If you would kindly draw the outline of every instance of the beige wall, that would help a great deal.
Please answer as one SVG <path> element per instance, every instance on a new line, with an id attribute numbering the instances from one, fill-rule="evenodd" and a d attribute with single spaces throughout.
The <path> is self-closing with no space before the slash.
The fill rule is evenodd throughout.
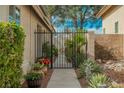
<path id="1" fill-rule="evenodd" d="M 106 12 L 105 16 L 101 17 L 103 18 L 103 23 L 102 21 L 103 26 L 103 30 L 105 28 L 106 29 L 105 34 L 115 34 L 115 22 L 118 21 L 119 27 L 119 32 L 117 33 L 122 34 L 124 34 L 124 24 L 123 26 L 124 22 L 124 6 L 118 6 L 114 7 L 113 9 L 111 9 L 107 12 Z"/>
<path id="2" fill-rule="evenodd" d="M 9 16 L 9 10 L 8 12 L 9 6 L 4 5 L 0 5 L 0 21 L 8 21 L 8 16 L 9 18 L 8 14 Z"/>
<path id="3" fill-rule="evenodd" d="M 42 29 L 39 31 L 43 31 L 45 28 L 47 32 L 48 30 L 44 25 L 40 19 L 36 14 L 31 7 L 30 5 L 30 7 L 26 6 L 19 6 L 21 10 L 21 24 L 23 27 L 26 33 L 25 46 L 24 56 L 23 71 L 25 75 L 28 71 L 30 71 L 31 66 L 35 61 L 35 36 L 34 32 L 38 31 L 37 30 L 37 25 L 40 25 Z M 43 38 L 42 36 L 41 39 Z"/>
<path id="4" fill-rule="evenodd" d="M 90 31 L 92 32 L 88 32 L 87 35 L 87 50 L 88 58 L 90 58 L 94 60 L 95 58 L 95 54 L 94 47 L 95 49 L 94 44 L 95 36 L 94 31 Z"/>

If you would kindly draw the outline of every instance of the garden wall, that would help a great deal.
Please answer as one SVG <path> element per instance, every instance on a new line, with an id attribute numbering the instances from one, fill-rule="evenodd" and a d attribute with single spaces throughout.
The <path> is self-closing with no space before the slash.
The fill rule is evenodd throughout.
<path id="1" fill-rule="evenodd" d="M 91 31 L 87 33 L 87 54 L 88 58 L 95 59 L 95 50 L 94 52 L 95 44 L 94 46 L 95 35 L 93 31 Z"/>
<path id="2" fill-rule="evenodd" d="M 124 59 L 124 35 L 120 34 L 107 34 L 103 35 L 95 35 L 95 59 L 110 60 L 120 60 Z"/>

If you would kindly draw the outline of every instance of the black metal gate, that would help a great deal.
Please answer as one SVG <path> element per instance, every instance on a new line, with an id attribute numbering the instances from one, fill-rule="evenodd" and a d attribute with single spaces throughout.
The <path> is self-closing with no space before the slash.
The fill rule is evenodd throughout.
<path id="1" fill-rule="evenodd" d="M 46 57 L 50 59 L 51 60 L 51 64 L 48 66 L 51 68 L 77 68 L 81 61 L 82 62 L 86 57 L 87 59 L 87 46 L 86 33 L 84 32 L 52 32 L 54 33 L 46 32 L 35 32 L 35 59 L 37 60 L 39 58 Z"/>

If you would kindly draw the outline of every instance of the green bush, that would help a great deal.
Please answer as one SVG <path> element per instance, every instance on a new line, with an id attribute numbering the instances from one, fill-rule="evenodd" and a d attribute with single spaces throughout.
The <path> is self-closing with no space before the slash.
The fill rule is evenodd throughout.
<path id="1" fill-rule="evenodd" d="M 58 49 L 54 46 L 56 45 L 52 45 L 52 54 L 55 56 L 59 55 L 58 54 Z"/>
<path id="2" fill-rule="evenodd" d="M 93 61 L 90 59 L 86 60 L 84 62 L 85 67 L 89 65 L 91 68 L 91 72 L 94 73 L 101 73 L 102 72 L 102 68 L 94 61 Z"/>
<path id="3" fill-rule="evenodd" d="M 72 48 L 66 47 L 65 50 L 65 55 L 69 63 L 70 62 L 72 61 L 73 54 L 72 50 L 73 52 Z"/>
<path id="4" fill-rule="evenodd" d="M 20 83 L 22 76 L 22 70 L 21 65 L 22 67 L 23 57 L 24 43 L 25 35 L 23 31 L 22 27 L 19 27 L 21 26 L 14 24 L 16 23 L 6 23 L 0 22 L 0 87 L 21 87 Z"/>
<path id="5" fill-rule="evenodd" d="M 83 63 L 79 65 L 79 72 L 80 76 L 79 74 L 78 78 L 79 79 L 86 76 L 85 71 L 85 67 Z"/>
<path id="6" fill-rule="evenodd" d="M 83 49 L 82 51 L 80 50 L 83 45 L 85 44 L 85 40 L 84 33 L 83 34 L 81 30 L 79 30 L 75 33 L 74 34 L 71 41 L 71 39 L 66 40 L 65 43 L 65 48 L 66 46 L 65 51 L 65 55 L 67 59 L 69 62 L 73 60 L 73 62 L 77 62 L 75 63 L 78 68 L 79 64 L 83 62 L 86 57 L 85 56 L 83 52 Z"/>
<path id="7" fill-rule="evenodd" d="M 51 47 L 49 42 L 48 41 L 46 42 L 42 45 L 42 52 L 45 58 L 46 57 L 51 58 Z"/>
<path id="8" fill-rule="evenodd" d="M 77 64 L 76 63 L 77 67 L 81 66 L 79 65 L 85 62 L 83 61 L 87 59 L 86 58 L 84 54 L 82 53 L 78 53 L 74 55 L 76 56 L 75 59 L 75 60 Z"/>
<path id="9" fill-rule="evenodd" d="M 51 58 L 51 56 L 57 56 L 58 54 L 58 49 L 54 46 L 56 45 L 52 45 L 52 49 L 51 51 L 51 46 L 48 40 L 47 42 L 45 42 L 42 46 L 42 50 L 44 58 L 45 57 Z"/>
<path id="10" fill-rule="evenodd" d="M 85 77 L 86 75 L 88 79 L 89 78 L 91 77 L 89 74 L 90 71 L 92 76 L 92 74 L 97 73 L 102 73 L 102 68 L 96 63 L 90 59 L 86 59 L 88 60 L 84 60 L 79 66 L 80 78 L 83 77 Z M 87 76 L 87 75 L 88 75 L 88 76 Z"/>
<path id="11" fill-rule="evenodd" d="M 93 88 L 107 87 L 109 86 L 109 78 L 103 74 L 96 74 L 92 75 L 91 79 L 89 81 L 89 86 Z"/>

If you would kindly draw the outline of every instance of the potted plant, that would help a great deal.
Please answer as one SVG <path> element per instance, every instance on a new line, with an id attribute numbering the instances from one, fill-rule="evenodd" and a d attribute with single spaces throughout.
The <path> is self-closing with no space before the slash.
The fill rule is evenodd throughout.
<path id="1" fill-rule="evenodd" d="M 44 64 L 40 64 L 38 61 L 38 63 L 34 63 L 33 65 L 33 69 L 36 70 L 41 70 L 44 66 Z"/>
<path id="2" fill-rule="evenodd" d="M 35 72 L 29 72 L 31 73 L 27 73 L 27 76 L 26 74 L 25 78 L 27 82 L 28 87 L 31 88 L 37 88 L 41 86 L 42 78 L 43 78 L 43 74 Z"/>
<path id="3" fill-rule="evenodd" d="M 33 71 L 36 72 L 43 74 L 44 77 L 43 67 L 44 69 L 44 64 L 40 64 L 38 61 L 38 63 L 34 63 L 33 66 Z"/>
<path id="4" fill-rule="evenodd" d="M 44 64 L 43 69 L 42 67 L 42 71 L 45 73 L 43 74 L 47 74 L 48 69 L 48 65 L 51 63 L 49 59 L 46 57 L 42 58 L 42 60 L 40 62 L 40 64 Z"/>

